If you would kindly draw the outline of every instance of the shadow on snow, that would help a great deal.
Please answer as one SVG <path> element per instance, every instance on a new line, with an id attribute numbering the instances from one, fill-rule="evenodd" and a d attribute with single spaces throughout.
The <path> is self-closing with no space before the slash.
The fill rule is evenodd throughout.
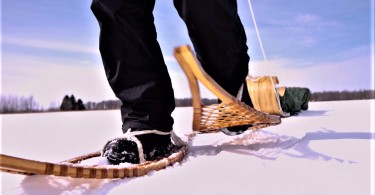
<path id="1" fill-rule="evenodd" d="M 295 137 L 280 135 L 262 130 L 252 132 L 247 132 L 241 135 L 226 138 L 211 145 L 199 145 L 189 144 L 189 152 L 181 164 L 189 163 L 190 157 L 205 156 L 212 156 L 217 155 L 223 151 L 235 153 L 241 155 L 250 155 L 265 160 L 275 160 L 281 155 L 297 158 L 315 160 L 325 160 L 323 161 L 335 160 L 339 162 L 346 162 L 354 163 L 351 161 L 332 157 L 311 149 L 309 145 L 312 141 L 323 140 L 340 140 L 344 139 L 355 140 L 369 140 L 375 137 L 373 133 L 359 132 L 338 132 L 326 130 L 308 133 L 300 139 Z M 114 179 L 78 179 L 74 178 L 37 175 L 26 177 L 21 184 L 21 187 L 26 194 L 38 194 L 46 192 L 53 194 L 59 194 L 67 192 L 74 194 L 106 194 L 115 187 L 133 181 L 138 178 Z M 147 175 L 155 174 L 153 171 Z M 325 114 L 321 111 L 319 115 Z"/>

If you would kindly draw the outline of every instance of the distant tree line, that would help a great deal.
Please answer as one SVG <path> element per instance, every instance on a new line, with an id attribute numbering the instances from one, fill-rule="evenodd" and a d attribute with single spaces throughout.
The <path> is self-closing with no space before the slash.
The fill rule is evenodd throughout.
<path id="1" fill-rule="evenodd" d="M 312 94 L 311 101 L 331 101 L 350 100 L 375 99 L 375 91 L 373 90 L 360 90 L 356 91 L 333 91 L 313 92 Z"/>
<path id="2" fill-rule="evenodd" d="M 94 102 L 89 102 L 85 103 L 85 106 L 87 110 L 105 110 L 116 109 L 120 109 L 120 108 L 122 104 L 120 100 L 106 100 L 108 101 Z"/>
<path id="3" fill-rule="evenodd" d="M 192 99 L 190 98 L 184 98 L 180 99 L 175 99 L 176 108 L 177 107 L 187 107 L 192 106 Z M 201 101 L 203 105 L 207 105 L 214 104 L 218 103 L 218 100 L 216 99 L 212 99 L 202 98 Z"/>
<path id="4" fill-rule="evenodd" d="M 33 98 L 32 96 L 28 97 L 7 96 L 6 96 L 2 95 L 0 99 L 0 113 L 20 113 L 37 112 L 42 110 L 38 104 Z"/>
<path id="5" fill-rule="evenodd" d="M 331 101 L 352 100 L 375 99 L 375 90 L 360 90 L 358 91 L 329 91 L 317 92 L 313 92 L 310 101 Z M 96 110 L 115 109 L 119 109 L 122 105 L 121 101 L 117 100 L 111 100 L 107 101 L 102 101 L 98 103 L 89 102 L 85 104 L 88 110 Z M 183 98 L 181 99 L 175 99 L 176 107 L 187 107 L 192 106 L 192 98 Z M 216 99 L 212 99 L 202 98 L 202 105 L 208 105 L 217 103 L 219 101 Z M 88 104 L 93 105 L 95 106 L 88 106 Z"/>
<path id="6" fill-rule="evenodd" d="M 58 111 L 101 110 L 105 110 L 120 109 L 122 104 L 120 100 L 110 100 L 98 102 L 89 102 L 85 103 L 80 99 L 76 100 L 73 94 L 70 96 L 66 95 L 63 99 L 61 104 L 59 108 L 51 108 L 44 110 L 35 101 L 32 96 L 28 97 L 6 96 L 1 96 L 0 101 L 0 114 L 13 113 L 43 112 L 52 111 Z M 375 99 L 375 90 L 359 90 L 357 91 L 333 91 L 313 92 L 312 96 L 310 101 L 333 101 L 350 100 L 354 100 Z M 184 98 L 180 99 L 175 99 L 176 107 L 185 107 L 192 106 L 192 102 L 191 98 Z M 202 98 L 202 105 L 207 105 L 217 103 L 218 99 L 210 99 Z"/>
<path id="7" fill-rule="evenodd" d="M 121 101 L 119 100 L 105 100 L 107 101 L 102 101 L 97 103 L 95 102 L 87 102 L 85 105 L 87 110 L 103 110 L 116 109 L 120 109 L 122 105 Z M 180 99 L 175 99 L 176 108 L 177 107 L 187 107 L 192 106 L 192 99 L 190 98 L 184 98 Z M 218 100 L 216 99 L 212 99 L 202 98 L 202 104 L 205 105 L 213 104 L 218 102 Z"/>

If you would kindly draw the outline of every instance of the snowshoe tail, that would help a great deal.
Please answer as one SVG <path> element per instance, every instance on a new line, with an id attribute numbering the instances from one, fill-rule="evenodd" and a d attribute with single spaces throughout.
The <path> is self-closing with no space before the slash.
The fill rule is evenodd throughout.
<path id="1" fill-rule="evenodd" d="M 175 48 L 174 55 L 188 79 L 192 95 L 192 100 L 194 112 L 193 113 L 193 131 L 200 133 L 207 133 L 220 131 L 220 129 L 230 127 L 237 126 L 248 125 L 250 130 L 254 130 L 282 123 L 280 117 L 255 110 L 255 109 L 240 101 L 230 94 L 220 86 L 206 73 L 198 62 L 190 47 L 187 45 Z M 214 104 L 206 106 L 202 105 L 197 79 L 211 92 L 222 101 L 220 104 Z"/>

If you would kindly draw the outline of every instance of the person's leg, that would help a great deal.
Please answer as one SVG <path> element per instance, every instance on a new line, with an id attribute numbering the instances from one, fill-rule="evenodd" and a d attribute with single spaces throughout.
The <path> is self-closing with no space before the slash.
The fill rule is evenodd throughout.
<path id="1" fill-rule="evenodd" d="M 244 85 L 242 92 L 242 101 L 251 106 L 253 105 L 248 93 L 245 80 L 248 73 L 248 69 L 249 57 L 247 53 L 246 36 L 243 26 L 237 12 L 237 4 L 236 0 L 174 0 L 174 5 L 180 16 L 184 21 L 186 25 L 198 59 L 206 72 L 223 88 L 232 95 L 236 97 L 242 84 Z M 222 129 L 223 133 L 230 135 L 238 134 L 244 132 L 249 126 L 246 125 L 242 126 L 238 126 Z"/>
<path id="2" fill-rule="evenodd" d="M 248 73 L 248 69 L 249 57 L 247 53 L 246 36 L 244 29 L 237 12 L 237 0 L 174 0 L 174 4 L 180 16 L 184 21 L 188 29 L 189 35 L 192 41 L 197 57 L 205 71 L 221 86 L 232 95 L 236 96 Z M 247 90 L 244 90 L 245 100 L 249 101 Z M 250 101 L 245 103 L 251 104 Z"/>
<path id="3" fill-rule="evenodd" d="M 175 107 L 173 90 L 160 47 L 157 41 L 157 36 L 152 12 L 155 4 L 155 0 L 93 0 L 91 8 L 100 25 L 100 50 L 107 78 L 111 87 L 116 95 L 123 103 L 121 110 L 123 122 L 123 131 L 126 132 L 129 128 L 138 130 L 151 129 L 157 129 L 163 131 L 168 131 L 172 130 L 173 121 L 171 114 Z"/>
<path id="4" fill-rule="evenodd" d="M 99 23 L 100 27 L 100 50 L 107 78 L 110 85 L 115 94 L 123 103 L 121 110 L 123 124 L 122 129 L 125 134 L 130 129 L 133 131 L 152 130 L 154 129 L 166 132 L 172 131 L 173 121 L 171 114 L 175 107 L 174 96 L 170 78 L 164 61 L 160 47 L 157 41 L 157 35 L 154 23 L 154 18 L 152 12 L 155 4 L 155 0 L 93 0 L 91 8 Z M 168 154 L 172 151 L 173 146 L 169 135 L 145 134 L 147 135 L 138 135 L 132 138 L 115 139 L 107 143 L 103 151 L 103 156 L 107 157 L 110 163 L 115 164 L 126 162 L 133 163 L 139 163 L 138 153 L 143 151 L 146 160 L 153 160 Z M 134 141 L 135 138 L 140 141 Z"/>

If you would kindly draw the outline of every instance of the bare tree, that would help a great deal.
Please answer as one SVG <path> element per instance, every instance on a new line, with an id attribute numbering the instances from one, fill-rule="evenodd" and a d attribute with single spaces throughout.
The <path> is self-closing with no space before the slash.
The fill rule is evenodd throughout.
<path id="1" fill-rule="evenodd" d="M 2 95 L 0 101 L 0 113 L 16 113 L 29 112 L 33 112 L 40 111 L 40 109 L 39 104 L 34 101 L 33 96 L 26 97 L 22 97 L 12 96 L 13 95 L 6 96 Z"/>

